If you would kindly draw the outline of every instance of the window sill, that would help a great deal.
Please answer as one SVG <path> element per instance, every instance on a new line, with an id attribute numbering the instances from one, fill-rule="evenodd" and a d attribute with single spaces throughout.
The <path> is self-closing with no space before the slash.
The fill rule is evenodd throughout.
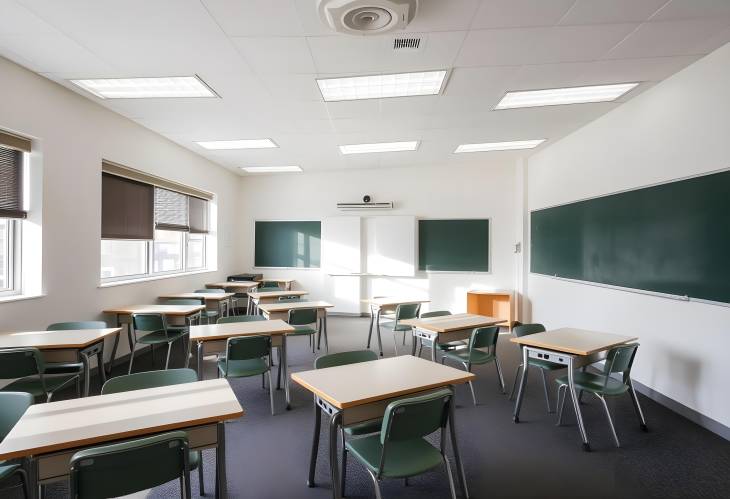
<path id="1" fill-rule="evenodd" d="M 102 288 L 113 287 L 132 284 L 141 283 L 166 279 L 183 277 L 200 274 L 217 272 L 215 269 L 204 269 L 202 270 L 179 273 L 168 274 L 125 280 L 107 282 L 103 282 L 99 284 L 98 288 Z"/>
<path id="2" fill-rule="evenodd" d="M 11 302 L 27 300 L 40 298 L 46 296 L 45 294 L 17 294 L 13 295 L 4 296 L 0 297 L 0 304 L 8 302 Z"/>

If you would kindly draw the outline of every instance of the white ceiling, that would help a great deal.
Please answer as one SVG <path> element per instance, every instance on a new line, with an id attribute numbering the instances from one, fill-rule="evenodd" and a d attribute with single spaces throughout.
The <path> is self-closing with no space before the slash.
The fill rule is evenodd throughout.
<path id="1" fill-rule="evenodd" d="M 420 51 L 395 53 L 392 49 L 393 34 L 376 37 L 355 37 L 331 33 L 318 19 L 314 0 L 0 0 L 0 54 L 125 116 L 226 167 L 256 166 L 299 165 L 305 170 L 437 164 L 447 166 L 484 162 L 487 157 L 516 157 L 526 152 L 452 154 L 457 144 L 547 138 L 547 145 L 614 108 L 621 102 L 496 111 L 491 110 L 506 91 L 633 81 L 644 82 L 623 100 L 629 99 L 730 40 L 730 0 L 421 0 L 419 14 L 405 32 L 423 37 Z M 323 103 L 315 82 L 315 77 L 448 68 L 450 74 L 444 95 L 349 102 Z M 198 74 L 222 99 L 99 100 L 66 82 L 72 78 L 193 75 Z M 419 151 L 388 154 L 341 156 L 336 145 L 399 140 L 421 140 Z M 206 151 L 193 142 L 269 137 L 281 146 L 277 149 L 238 151 Z"/>

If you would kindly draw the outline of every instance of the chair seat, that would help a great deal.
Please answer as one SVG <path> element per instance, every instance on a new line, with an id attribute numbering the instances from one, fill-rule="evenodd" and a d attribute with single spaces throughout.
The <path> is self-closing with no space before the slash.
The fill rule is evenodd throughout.
<path id="1" fill-rule="evenodd" d="M 47 394 L 45 392 L 39 376 L 30 376 L 16 380 L 2 388 L 2 391 L 24 392 L 29 393 L 35 397 Z M 78 373 L 74 374 L 52 375 L 45 375 L 44 378 L 46 389 L 49 393 L 54 392 L 68 383 L 79 377 Z"/>
<path id="2" fill-rule="evenodd" d="M 382 431 L 381 430 L 382 424 L 382 419 L 377 419 L 375 420 L 367 421 L 355 424 L 345 427 L 344 431 L 347 435 L 354 436 L 358 436 L 370 434 Z"/>
<path id="3" fill-rule="evenodd" d="M 75 374 L 83 372 L 83 363 L 77 362 L 79 363 L 45 363 L 44 368 L 44 373 L 48 375 L 55 374 Z"/>
<path id="4" fill-rule="evenodd" d="M 528 364 L 533 367 L 536 367 L 541 369 L 553 371 L 554 370 L 564 369 L 567 366 L 560 364 L 555 363 L 545 360 L 541 359 L 529 358 L 528 360 Z"/>
<path id="5" fill-rule="evenodd" d="M 21 467 L 19 463 L 13 464 L 8 464 L 8 461 L 0 461 L 0 481 L 1 481 L 9 477 L 17 470 Z"/>
<path id="6" fill-rule="evenodd" d="M 438 450 L 422 438 L 416 438 L 411 440 L 401 441 L 392 441 L 388 443 L 385 461 L 382 476 L 389 478 L 400 478 L 418 475 L 438 466 L 442 463 L 442 456 Z M 382 448 L 379 434 L 366 437 L 348 440 L 346 446 L 348 450 L 373 472 L 377 472 L 381 458 Z"/>
<path id="7" fill-rule="evenodd" d="M 171 342 L 176 340 L 183 336 L 187 333 L 187 330 L 175 330 L 171 328 L 167 330 L 167 334 L 162 330 L 151 332 L 137 338 L 137 342 L 145 344 L 158 344 Z"/>
<path id="8" fill-rule="evenodd" d="M 299 335 L 307 335 L 316 334 L 317 330 L 311 326 L 303 325 L 299 326 L 295 325 L 293 326 L 295 330 L 295 331 L 287 334 L 296 336 Z"/>
<path id="9" fill-rule="evenodd" d="M 412 329 L 412 327 L 408 325 L 399 324 L 395 324 L 394 326 L 393 324 L 393 330 L 396 331 L 411 331 Z"/>
<path id="10" fill-rule="evenodd" d="M 453 342 L 441 343 L 437 343 L 436 346 L 437 350 L 444 351 L 449 351 L 457 349 L 457 348 L 466 346 L 466 343 L 463 341 L 451 341 Z"/>
<path id="11" fill-rule="evenodd" d="M 576 389 L 598 394 L 601 395 L 619 395 L 623 394 L 628 390 L 628 386 L 619 380 L 609 377 L 606 384 L 606 375 L 599 375 L 591 373 L 579 371 L 574 371 L 574 378 Z M 568 375 L 555 379 L 559 385 L 568 385 Z"/>
<path id="12" fill-rule="evenodd" d="M 473 349 L 470 353 L 469 349 L 462 349 L 460 350 L 448 351 L 444 353 L 444 357 L 461 362 L 475 364 L 483 364 L 494 361 L 496 357 L 493 353 L 482 351 L 483 350 Z"/>
<path id="13" fill-rule="evenodd" d="M 256 359 L 236 360 L 232 360 L 227 362 L 228 372 L 226 372 L 226 359 L 218 359 L 218 368 L 223 375 L 227 377 L 248 377 L 265 373 L 269 370 L 269 367 L 265 360 L 261 358 L 254 358 Z"/>

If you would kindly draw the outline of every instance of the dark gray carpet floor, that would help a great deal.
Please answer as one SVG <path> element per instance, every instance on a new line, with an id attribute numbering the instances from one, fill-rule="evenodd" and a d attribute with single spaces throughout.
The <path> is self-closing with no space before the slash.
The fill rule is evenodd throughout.
<path id="1" fill-rule="evenodd" d="M 641 432 L 629 396 L 609 401 L 622 447 L 615 448 L 600 403 L 587 397 L 582 408 L 593 451 L 583 453 L 573 413 L 568 404 L 564 427 L 555 427 L 555 414 L 547 414 L 539 373 L 532 372 L 519 424 L 512 423 L 513 404 L 499 391 L 494 365 L 478 367 L 476 387 L 479 406 L 473 407 L 467 386 L 457 388 L 457 428 L 470 491 L 473 498 L 701 498 L 730 498 L 730 443 L 641 395 L 640 399 L 651 431 Z M 316 478 L 317 488 L 305 486 L 313 422 L 312 395 L 292 383 L 292 411 L 285 411 L 283 391 L 277 393 L 277 416 L 270 416 L 268 392 L 261 389 L 260 377 L 230 381 L 247 415 L 226 425 L 229 496 L 236 498 L 331 498 L 327 453 L 328 435 L 324 418 Z M 439 470 L 412 479 L 408 488 L 400 481 L 385 481 L 382 488 L 384 498 L 448 498 L 448 485 L 443 471 Z M 329 321 L 331 352 L 365 348 L 368 319 L 331 317 Z M 372 485 L 362 466 L 352 459 L 348 462 L 346 495 L 350 497 L 374 497 Z M 313 358 L 305 337 L 289 340 L 291 370 L 311 370 Z M 520 352 L 505 334 L 500 337 L 499 353 L 509 391 Z M 176 482 L 134 497 L 165 498 L 179 497 Z M 213 497 L 214 451 L 205 451 L 207 497 Z M 68 496 L 66 484 L 48 485 L 45 497 L 56 499 Z M 135 372 L 151 369 L 149 354 L 135 359 Z M 383 338 L 387 356 L 393 354 L 392 333 L 384 328 Z M 206 377 L 215 376 L 213 359 L 206 359 Z M 175 349 L 173 367 L 183 364 L 179 347 Z M 197 473 L 193 473 L 193 494 L 197 497 Z M 115 375 L 125 372 L 125 366 L 116 366 Z M 13 497 L 9 490 L 0 494 Z"/>

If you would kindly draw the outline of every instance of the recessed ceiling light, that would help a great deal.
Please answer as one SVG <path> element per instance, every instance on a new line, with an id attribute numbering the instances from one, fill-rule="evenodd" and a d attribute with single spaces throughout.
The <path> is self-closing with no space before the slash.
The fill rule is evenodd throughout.
<path id="1" fill-rule="evenodd" d="M 417 150 L 420 141 L 404 141 L 402 142 L 374 143 L 364 144 L 340 145 L 339 148 L 342 154 L 346 155 L 353 154 L 376 153 L 389 152 L 412 151 Z"/>
<path id="2" fill-rule="evenodd" d="M 121 78 L 69 80 L 74 84 L 103 99 L 161 98 L 189 98 L 218 97 L 215 92 L 196 76 L 186 76 L 182 77 Z"/>
<path id="3" fill-rule="evenodd" d="M 489 143 L 465 144 L 459 145 L 453 153 L 483 152 L 508 150 L 529 149 L 536 147 L 545 141 L 545 139 L 538 139 L 536 140 L 513 141 Z"/>
<path id="4" fill-rule="evenodd" d="M 322 95 L 325 101 L 339 101 L 380 98 L 432 95 L 437 95 L 441 90 L 447 72 L 443 70 L 435 71 L 348 77 L 325 79 L 316 79 Z"/>
<path id="5" fill-rule="evenodd" d="M 250 149 L 255 149 L 276 148 L 279 146 L 270 139 L 266 138 L 267 139 L 249 139 L 233 140 L 211 141 L 201 141 L 196 143 L 205 149 L 214 150 Z"/>
<path id="6" fill-rule="evenodd" d="M 561 105 L 613 101 L 636 87 L 639 83 L 625 83 L 621 84 L 615 84 L 549 89 L 541 90 L 508 92 L 496 106 L 496 110 L 529 107 Z"/>
<path id="7" fill-rule="evenodd" d="M 242 167 L 240 168 L 249 173 L 272 173 L 295 172 L 302 172 L 302 169 L 298 166 L 259 166 L 257 167 Z"/>

